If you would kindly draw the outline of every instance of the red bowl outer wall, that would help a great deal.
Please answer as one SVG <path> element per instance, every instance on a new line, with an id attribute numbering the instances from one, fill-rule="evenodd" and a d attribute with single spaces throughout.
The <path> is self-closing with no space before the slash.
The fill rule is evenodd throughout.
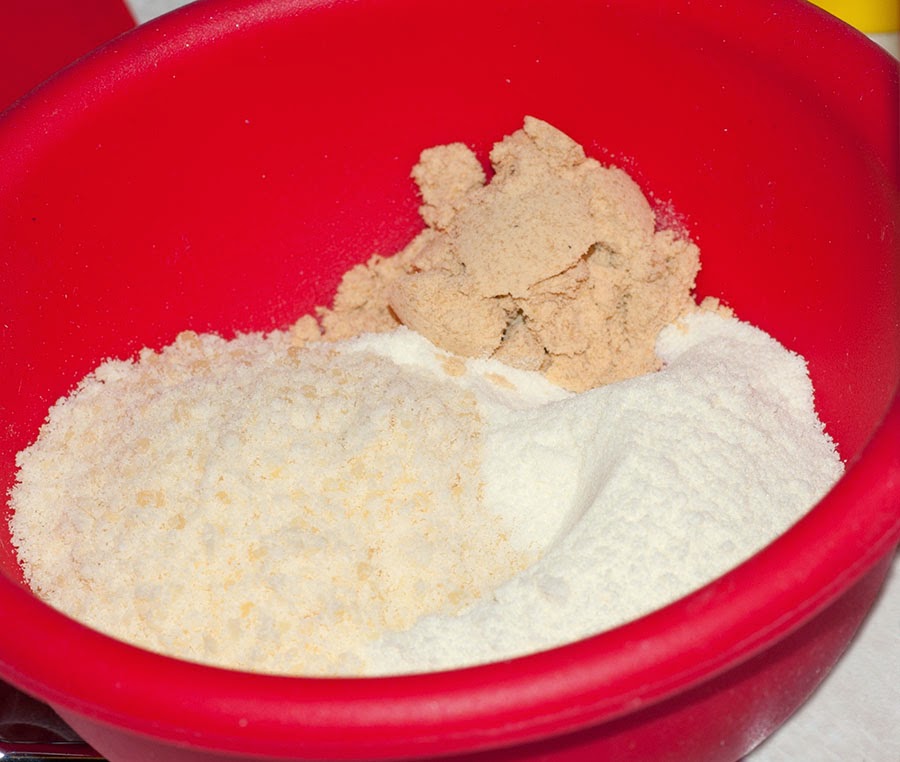
<path id="1" fill-rule="evenodd" d="M 124 36 L 50 82 L 0 121 L 0 250 L 3 256 L 0 475 L 4 491 L 14 482 L 14 453 L 33 439 L 49 404 L 104 358 L 168 343 L 180 329 L 231 331 L 274 328 L 327 299 L 344 269 L 373 251 L 396 251 L 419 226 L 409 170 L 423 146 L 461 139 L 483 151 L 530 112 L 566 130 L 599 158 L 623 164 L 662 207 L 669 201 L 704 252 L 698 293 L 723 296 L 739 313 L 808 357 L 820 411 L 849 465 L 847 476 L 805 519 L 764 551 L 705 589 L 643 619 L 577 644 L 509 662 L 441 674 L 370 680 L 304 680 L 228 672 L 156 656 L 106 638 L 47 608 L 23 588 L 7 533 L 0 544 L 0 611 L 29 627 L 0 631 L 0 673 L 53 706 L 112 760 L 207 760 L 203 748 L 258 758 L 394 758 L 489 749 L 564 735 L 515 753 L 591 760 L 632 748 L 632 759 L 736 759 L 778 725 L 833 664 L 871 602 L 900 535 L 900 410 L 896 398 L 900 364 L 898 229 L 897 65 L 858 34 L 804 3 L 622 2 L 282 2 L 201 2 Z"/>

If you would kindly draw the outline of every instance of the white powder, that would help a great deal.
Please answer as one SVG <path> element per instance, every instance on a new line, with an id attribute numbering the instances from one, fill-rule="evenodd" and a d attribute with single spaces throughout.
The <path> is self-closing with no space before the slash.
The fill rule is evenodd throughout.
<path id="1" fill-rule="evenodd" d="M 56 607 L 118 637 L 189 659 L 253 670 L 313 674 L 382 674 L 449 668 L 523 654 L 590 635 L 657 608 L 709 581 L 748 557 L 799 518 L 840 476 L 842 465 L 814 412 L 805 363 L 762 332 L 732 318 L 701 311 L 662 331 L 657 347 L 663 370 L 579 394 L 560 390 L 538 374 L 448 355 L 407 329 L 330 344 L 292 347 L 289 333 L 223 339 L 187 335 L 160 355 L 145 352 L 139 363 L 107 362 L 72 395 L 55 406 L 36 444 L 21 454 L 10 529 L 32 587 Z"/>
<path id="2" fill-rule="evenodd" d="M 665 365 L 661 371 L 521 410 L 494 401 L 481 400 L 486 424 L 483 471 L 486 503 L 515 526 L 514 540 L 542 550 L 539 562 L 460 614 L 427 616 L 409 631 L 389 634 L 367 648 L 366 660 L 374 674 L 449 668 L 526 654 L 608 629 L 662 606 L 699 587 L 737 565 L 787 529 L 825 493 L 844 469 L 813 408 L 813 392 L 803 360 L 761 331 L 735 319 L 700 311 L 661 332 L 656 349 Z"/>

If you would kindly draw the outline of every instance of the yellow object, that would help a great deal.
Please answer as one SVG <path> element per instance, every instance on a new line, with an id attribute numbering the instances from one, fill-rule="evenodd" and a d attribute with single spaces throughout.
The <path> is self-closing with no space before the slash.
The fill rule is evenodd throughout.
<path id="1" fill-rule="evenodd" d="M 815 4 L 860 30 L 867 33 L 880 33 L 897 31 L 900 27 L 900 0 L 812 0 Z"/>

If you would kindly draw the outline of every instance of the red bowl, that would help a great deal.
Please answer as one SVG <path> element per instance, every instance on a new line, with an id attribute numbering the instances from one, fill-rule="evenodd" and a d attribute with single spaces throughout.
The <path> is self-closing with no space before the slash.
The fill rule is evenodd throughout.
<path id="1" fill-rule="evenodd" d="M 748 562 L 695 593 L 635 622 L 566 647 L 478 668 L 396 678 L 303 680 L 215 669 L 152 654 L 91 631 L 41 603 L 23 585 L 5 523 L 0 528 L 0 676 L 51 705 L 110 760 L 390 759 L 438 756 L 498 760 L 735 760 L 759 743 L 799 705 L 837 660 L 874 598 L 900 538 L 900 227 L 897 63 L 858 33 L 800 0 L 769 0 L 752 3 L 568 0 L 459 0 L 450 4 L 417 0 L 212 0 L 198 3 L 128 33 L 55 77 L 0 119 L 0 255 L 2 262 L 0 488 L 14 483 L 14 454 L 34 439 L 49 405 L 102 359 L 168 343 L 182 329 L 223 331 L 279 328 L 330 296 L 342 272 L 371 253 L 396 251 L 420 226 L 409 170 L 423 147 L 461 139 L 482 151 L 532 113 L 568 132 L 599 159 L 623 165 L 663 209 L 671 205 L 703 249 L 699 295 L 716 295 L 808 359 L 821 415 L 848 465 L 845 477 L 802 521 Z"/>

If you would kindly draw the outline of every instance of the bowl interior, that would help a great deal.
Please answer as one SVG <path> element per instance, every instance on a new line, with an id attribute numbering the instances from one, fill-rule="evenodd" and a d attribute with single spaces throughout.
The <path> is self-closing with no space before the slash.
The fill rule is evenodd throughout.
<path id="1" fill-rule="evenodd" d="M 15 453 L 34 439 L 49 405 L 106 357 L 129 357 L 143 346 L 162 347 L 183 329 L 224 332 L 276 329 L 329 299 L 343 271 L 375 252 L 392 253 L 421 228 L 410 170 L 423 147 L 462 140 L 482 153 L 531 113 L 566 131 L 596 158 L 627 168 L 665 216 L 681 225 L 702 247 L 698 295 L 715 295 L 808 359 L 820 414 L 846 460 L 854 459 L 888 408 L 900 376 L 900 276 L 895 105 L 884 94 L 896 90 L 897 72 L 878 51 L 798 2 L 783 2 L 774 25 L 765 31 L 768 2 L 739 12 L 709 1 L 685 6 L 640 0 L 618 3 L 556 2 L 453 2 L 240 3 L 228 1 L 198 5 L 148 26 L 57 78 L 0 123 L 0 260 L 2 267 L 0 491 L 14 484 Z M 826 70 L 812 35 L 796 50 L 786 43 L 813 21 L 854 48 L 840 79 Z M 0 523 L 0 567 L 8 577 L 20 579 L 5 520 Z"/>

